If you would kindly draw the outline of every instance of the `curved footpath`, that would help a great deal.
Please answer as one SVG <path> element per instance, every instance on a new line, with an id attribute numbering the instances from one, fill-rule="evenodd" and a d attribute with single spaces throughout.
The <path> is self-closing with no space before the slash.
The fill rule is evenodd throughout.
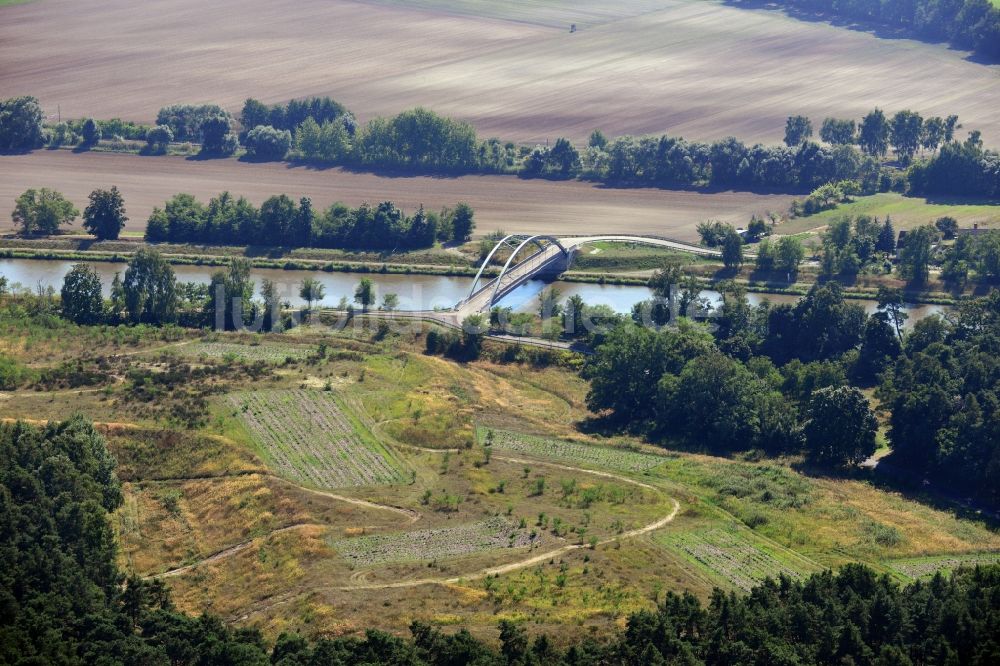
<path id="1" fill-rule="evenodd" d="M 589 548 L 589 544 L 568 544 L 558 548 L 539 553 L 508 563 L 482 569 L 459 576 L 427 578 L 381 583 L 364 583 L 364 574 L 369 572 L 358 572 L 350 578 L 361 582 L 352 585 L 315 587 L 308 591 L 329 590 L 344 591 L 404 588 L 428 585 L 443 585 L 456 584 L 511 572 L 534 565 L 575 550 Z M 203 565 L 221 560 L 245 550 L 256 541 L 268 538 L 273 535 L 311 525 L 310 523 L 301 523 L 276 529 L 264 535 L 225 548 L 192 563 L 150 576 L 145 578 L 162 578 L 180 575 Z M 661 490 L 649 484 L 616 474 L 544 461 L 494 455 L 495 459 L 518 464 L 540 465 L 612 479 L 657 492 Z M 421 513 L 409 509 L 381 504 L 297 485 L 286 479 L 282 480 L 304 491 L 364 507 L 389 511 L 406 516 L 410 525 L 420 519 Z M 639 536 L 659 529 L 673 521 L 680 509 L 680 503 L 671 497 L 672 508 L 669 513 L 648 524 L 599 541 L 596 545 L 602 545 Z M 229 477 L 206 477 L 213 479 L 224 479 Z"/>

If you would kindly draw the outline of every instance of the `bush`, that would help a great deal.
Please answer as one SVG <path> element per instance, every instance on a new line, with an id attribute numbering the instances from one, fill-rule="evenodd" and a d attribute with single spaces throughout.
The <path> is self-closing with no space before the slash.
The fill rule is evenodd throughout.
<path id="1" fill-rule="evenodd" d="M 174 136 L 171 128 L 167 125 L 158 125 L 149 130 L 146 135 L 147 146 L 150 151 L 159 152 L 164 152 L 168 144 L 174 140 Z"/>
<path id="2" fill-rule="evenodd" d="M 263 160 L 283 160 L 290 148 L 292 141 L 291 133 L 287 130 L 280 130 L 265 124 L 254 128 L 248 133 L 244 142 L 248 156 Z"/>
<path id="3" fill-rule="evenodd" d="M 218 105 L 174 105 L 161 108 L 157 116 L 156 125 L 168 125 L 177 141 L 200 141 L 204 124 L 208 119 L 222 118 L 227 121 L 227 132 L 230 115 Z"/>

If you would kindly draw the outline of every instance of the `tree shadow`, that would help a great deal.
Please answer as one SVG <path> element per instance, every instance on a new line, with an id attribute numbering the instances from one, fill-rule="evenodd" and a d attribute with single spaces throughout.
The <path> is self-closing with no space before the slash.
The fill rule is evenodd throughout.
<path id="1" fill-rule="evenodd" d="M 207 153 L 203 151 L 199 151 L 198 153 L 184 157 L 186 161 L 199 161 L 222 160 L 232 158 L 232 155 L 227 155 L 213 152 Z"/>
<path id="2" fill-rule="evenodd" d="M 780 290 L 786 290 L 792 287 L 795 283 L 797 275 L 781 271 L 771 270 L 766 271 L 755 268 L 749 275 L 749 280 L 756 286 L 762 285 L 766 288 Z"/>
<path id="3" fill-rule="evenodd" d="M 943 45 L 949 50 L 961 55 L 964 60 L 983 65 L 995 65 L 1000 61 L 981 54 L 977 54 L 951 45 L 945 40 L 919 34 L 911 28 L 891 26 L 877 21 L 867 21 L 857 18 L 840 16 L 785 4 L 771 0 L 723 0 L 723 4 L 729 7 L 740 9 L 775 11 L 797 20 L 812 23 L 824 23 L 835 27 L 868 34 L 883 40 L 907 40 L 936 45 Z"/>
<path id="4" fill-rule="evenodd" d="M 943 205 L 1000 205 L 1000 198 L 950 195 L 923 195 L 915 194 L 911 196 L 924 198 L 928 204 Z"/>
<path id="5" fill-rule="evenodd" d="M 332 171 L 339 171 L 352 174 L 366 174 L 388 179 L 419 178 L 428 178 L 444 180 L 452 180 L 467 176 L 477 176 L 500 175 L 474 171 L 454 171 L 426 170 L 419 167 L 391 167 L 362 165 L 346 163 L 336 163 L 318 162 L 295 159 L 285 161 L 286 168 L 321 172 Z"/>
<path id="6" fill-rule="evenodd" d="M 932 483 L 925 479 L 925 475 L 902 464 L 894 452 L 880 459 L 874 468 L 857 466 L 840 469 L 835 469 L 818 466 L 807 461 L 792 464 L 793 469 L 808 477 L 859 481 L 867 483 L 884 492 L 897 493 L 907 499 L 950 514 L 962 519 L 983 521 L 992 529 L 1000 528 L 1000 509 L 996 507 L 961 494 L 938 483 Z"/>

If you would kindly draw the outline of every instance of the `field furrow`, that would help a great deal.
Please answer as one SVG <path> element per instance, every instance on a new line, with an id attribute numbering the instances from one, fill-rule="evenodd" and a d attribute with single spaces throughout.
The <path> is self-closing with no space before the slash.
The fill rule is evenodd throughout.
<path id="1" fill-rule="evenodd" d="M 622 448 L 584 444 L 500 430 L 479 429 L 480 440 L 485 441 L 492 432 L 492 446 L 498 450 L 553 459 L 573 463 L 581 464 L 627 472 L 642 472 L 653 468 L 665 462 L 666 457 Z"/>
<path id="2" fill-rule="evenodd" d="M 278 474 L 309 486 L 332 488 L 393 484 L 403 480 L 402 464 L 388 449 L 376 442 L 368 432 L 362 433 L 346 414 L 336 397 L 331 392 L 303 389 L 240 392 L 227 395 L 226 400 Z"/>
<path id="3" fill-rule="evenodd" d="M 521 548 L 541 543 L 542 535 L 533 536 L 529 529 L 520 527 L 516 522 L 500 515 L 486 520 L 447 528 L 438 528 L 391 534 L 379 534 L 334 540 L 331 544 L 341 556 L 356 565 L 373 565 L 391 562 L 425 561 L 467 555 L 485 551 L 509 548 Z"/>

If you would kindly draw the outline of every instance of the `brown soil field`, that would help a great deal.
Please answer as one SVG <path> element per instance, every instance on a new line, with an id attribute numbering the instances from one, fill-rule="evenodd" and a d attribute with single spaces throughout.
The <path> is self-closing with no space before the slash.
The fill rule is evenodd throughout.
<path id="1" fill-rule="evenodd" d="M 712 139 L 731 134 L 746 140 L 779 141 L 787 115 L 806 113 L 817 127 L 825 115 L 856 118 L 876 105 L 888 111 L 910 108 L 927 115 L 957 113 L 967 128 L 980 128 L 988 145 L 1000 144 L 1000 68 L 967 61 L 964 53 L 907 39 L 881 39 L 863 32 L 792 19 L 773 11 L 739 9 L 704 0 L 634 0 L 628 3 L 511 0 L 503 3 L 460 0 L 176 0 L 151 6 L 129 0 L 42 0 L 0 8 L 0 90 L 4 95 L 29 94 L 39 97 L 49 115 L 152 120 L 160 106 L 177 103 L 217 102 L 236 113 L 248 95 L 270 102 L 326 93 L 346 104 L 363 119 L 421 105 L 473 122 L 481 133 L 528 144 L 563 136 L 582 141 L 597 126 L 610 135 L 666 132 L 694 139 Z"/>
<path id="2" fill-rule="evenodd" d="M 390 200 L 411 212 L 421 204 L 433 211 L 465 200 L 474 208 L 480 234 L 502 229 L 511 232 L 566 234 L 608 232 L 666 235 L 684 240 L 696 240 L 696 224 L 710 218 L 745 224 L 752 214 L 787 210 L 793 196 L 735 192 L 707 193 L 650 189 L 615 189 L 578 181 L 523 180 L 513 176 L 415 177 L 392 177 L 334 169 L 319 170 L 279 163 L 248 163 L 235 160 L 192 160 L 181 157 L 143 157 L 134 155 L 41 150 L 28 155 L 0 156 L 0 228 L 12 228 L 11 213 L 16 197 L 27 188 L 47 187 L 59 190 L 82 211 L 93 188 L 116 186 L 122 191 L 129 219 L 126 230 L 143 231 L 150 212 L 178 192 L 189 192 L 204 201 L 225 190 L 245 196 L 257 205 L 270 195 L 284 193 L 294 197 L 309 196 L 316 207 L 325 207 L 337 200 L 353 206 Z"/>

